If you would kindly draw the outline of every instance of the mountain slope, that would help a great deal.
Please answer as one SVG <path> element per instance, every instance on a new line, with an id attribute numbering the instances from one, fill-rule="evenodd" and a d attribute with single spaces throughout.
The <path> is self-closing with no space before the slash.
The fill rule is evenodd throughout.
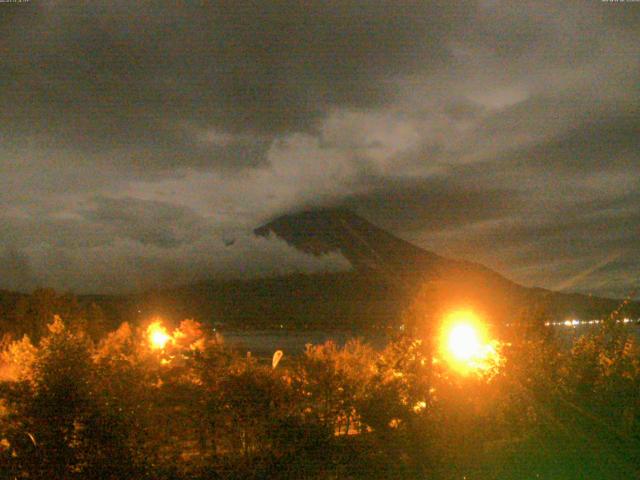
<path id="1" fill-rule="evenodd" d="M 94 303 L 100 306 L 112 328 L 122 321 L 146 322 L 156 314 L 175 320 L 193 318 L 216 325 L 220 323 L 232 328 L 284 328 L 347 329 L 358 332 L 395 326 L 405 321 L 405 312 L 409 311 L 425 325 L 438 320 L 442 314 L 454 309 L 471 308 L 493 323 L 538 322 L 578 317 L 584 319 L 603 318 L 619 307 L 621 301 L 576 294 L 567 294 L 522 286 L 479 264 L 448 259 L 427 251 L 398 238 L 347 210 L 327 209 L 282 216 L 254 231 L 259 235 L 277 235 L 302 251 L 316 255 L 339 250 L 354 266 L 350 271 L 293 275 L 245 280 L 215 280 L 122 296 L 80 296 L 80 304 L 87 306 Z M 0 290 L 0 331 L 21 330 L 14 323 L 18 303 L 30 296 Z M 640 303 L 632 302 L 625 305 L 623 313 L 633 318 L 640 318 Z"/>
<path id="2" fill-rule="evenodd" d="M 445 258 L 434 253 L 420 248 L 385 231 L 347 209 L 318 209 L 282 216 L 254 230 L 255 235 L 266 236 L 272 233 L 302 251 L 316 255 L 338 250 L 347 258 L 355 270 L 364 271 L 372 270 L 399 275 L 419 275 L 422 279 L 442 280 L 456 274 L 463 276 L 478 275 L 493 282 L 503 282 L 515 285 L 504 277 L 479 264 Z"/>
<path id="3" fill-rule="evenodd" d="M 475 308 L 499 322 L 508 322 L 523 314 L 549 318 L 554 320 L 577 316 L 583 318 L 602 317 L 619 307 L 620 301 L 575 294 L 564 294 L 539 288 L 528 288 L 515 283 L 486 267 L 476 263 L 445 258 L 400 239 L 346 209 L 319 209 L 280 217 L 256 229 L 255 234 L 264 236 L 274 234 L 301 250 L 315 255 L 332 251 L 340 251 L 351 263 L 355 271 L 365 275 L 374 274 L 385 277 L 388 283 L 399 284 L 412 295 L 424 297 L 425 308 L 430 310 L 430 314 L 457 307 Z M 638 303 L 632 303 L 625 308 L 636 316 L 640 310 Z"/>
<path id="4" fill-rule="evenodd" d="M 382 270 L 390 268 L 407 268 L 409 264 L 425 267 L 434 265 L 443 260 L 439 255 L 421 249 L 410 243 L 396 237 L 346 209 L 323 209 L 302 212 L 294 215 L 284 215 L 263 226 L 256 229 L 254 233 L 261 236 L 265 236 L 272 232 L 292 245 L 305 252 L 317 255 L 338 250 L 343 254 L 356 269 L 371 269 Z"/>

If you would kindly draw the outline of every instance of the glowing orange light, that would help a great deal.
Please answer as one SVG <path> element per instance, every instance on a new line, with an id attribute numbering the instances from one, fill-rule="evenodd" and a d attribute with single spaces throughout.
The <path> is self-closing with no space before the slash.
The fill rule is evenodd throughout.
<path id="1" fill-rule="evenodd" d="M 481 345 L 476 328 L 472 324 L 462 323 L 453 326 L 448 336 L 448 346 L 449 350 L 454 357 L 461 361 L 467 361 L 476 356 L 477 356 L 481 349 Z"/>
<path id="2" fill-rule="evenodd" d="M 160 321 L 156 321 L 151 323 L 147 329 L 147 332 L 150 344 L 153 349 L 163 349 L 168 342 L 171 338 L 168 334 L 166 330 L 162 325 Z"/>
<path id="3" fill-rule="evenodd" d="M 456 311 L 446 317 L 442 331 L 440 342 L 440 351 L 451 367 L 461 373 L 466 374 L 472 371 L 486 370 L 498 362 L 499 356 L 495 349 L 495 341 L 488 340 L 486 328 L 474 313 L 469 311 Z"/>

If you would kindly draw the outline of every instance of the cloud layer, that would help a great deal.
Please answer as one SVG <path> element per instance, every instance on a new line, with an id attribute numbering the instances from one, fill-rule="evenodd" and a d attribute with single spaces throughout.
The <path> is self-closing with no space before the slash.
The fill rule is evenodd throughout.
<path id="1" fill-rule="evenodd" d="M 41 284 L 82 291 L 116 291 L 232 273 L 247 275 L 268 272 L 344 268 L 342 258 L 308 259 L 275 240 L 252 240 L 250 229 L 281 213 L 315 205 L 345 205 L 395 233 L 441 254 L 479 261 L 524 284 L 618 296 L 630 293 L 640 283 L 639 211 L 640 11 L 635 4 L 479 1 L 459 2 L 382 1 L 378 2 L 196 2 L 177 8 L 165 2 L 87 2 L 81 7 L 60 0 L 1 5 L 0 117 L 0 288 L 28 289 Z"/>

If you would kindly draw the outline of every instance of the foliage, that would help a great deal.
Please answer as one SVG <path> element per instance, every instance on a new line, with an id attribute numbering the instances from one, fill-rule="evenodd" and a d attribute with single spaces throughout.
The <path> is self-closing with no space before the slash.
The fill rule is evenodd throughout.
<path id="1" fill-rule="evenodd" d="M 376 349 L 360 340 L 307 346 L 305 353 L 295 359 L 286 354 L 275 369 L 268 360 L 241 355 L 193 319 L 166 328 L 166 341 L 156 345 L 150 339 L 148 325 L 121 324 L 117 329 L 98 338 L 86 333 L 81 321 L 69 326 L 54 315 L 34 344 L 27 335 L 18 340 L 3 339 L 0 355 L 0 477 L 5 478 L 91 479 L 206 478 L 484 478 L 637 478 L 640 461 L 640 346 L 612 316 L 602 327 L 564 342 L 526 320 L 503 333 L 497 368 L 463 376 L 434 356 L 431 343 L 407 333 L 390 340 L 384 349 Z"/>

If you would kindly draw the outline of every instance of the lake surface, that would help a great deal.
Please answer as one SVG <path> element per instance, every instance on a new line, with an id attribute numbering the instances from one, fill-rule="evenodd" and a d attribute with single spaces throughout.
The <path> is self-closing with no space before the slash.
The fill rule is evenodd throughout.
<path id="1" fill-rule="evenodd" d="M 280 350 L 289 355 L 299 355 L 304 352 L 307 344 L 319 345 L 331 340 L 342 347 L 349 339 L 360 338 L 376 347 L 382 347 L 387 342 L 383 335 L 372 336 L 356 335 L 350 332 L 311 330 L 296 331 L 275 329 L 275 330 L 243 331 L 225 331 L 221 332 L 225 342 L 237 347 L 242 351 L 248 351 L 257 356 L 271 356 L 276 350 Z"/>
<path id="2" fill-rule="evenodd" d="M 273 330 L 243 331 L 225 331 L 221 333 L 226 342 L 245 352 L 249 351 L 254 355 L 260 357 L 270 357 L 277 350 L 281 350 L 287 355 L 297 356 L 304 352 L 306 344 L 318 345 L 330 340 L 341 346 L 345 344 L 349 339 L 360 338 L 376 348 L 383 348 L 387 341 L 387 337 L 382 334 L 372 335 L 356 335 L 350 332 L 311 330 L 295 331 L 283 329 Z M 570 341 L 573 337 L 582 335 L 598 328 L 598 325 L 589 324 L 563 325 L 551 325 L 547 327 L 555 330 L 560 337 Z M 640 324 L 630 323 L 623 326 L 629 330 L 640 340 Z"/>

